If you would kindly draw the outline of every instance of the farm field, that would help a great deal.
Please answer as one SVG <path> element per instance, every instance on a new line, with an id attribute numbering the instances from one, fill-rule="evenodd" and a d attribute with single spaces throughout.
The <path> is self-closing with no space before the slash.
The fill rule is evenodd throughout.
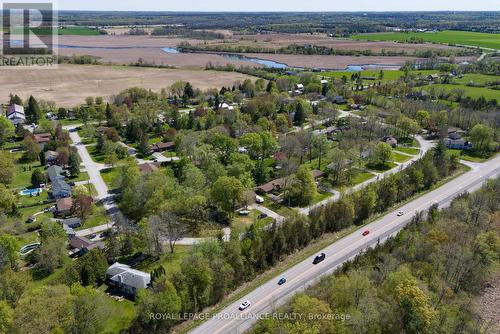
<path id="1" fill-rule="evenodd" d="M 244 80 L 250 76 L 234 72 L 207 71 L 201 70 L 162 69 L 114 66 L 84 65 L 61 65 L 56 69 L 41 69 L 34 71 L 28 68 L 0 70 L 0 90 L 1 102 L 5 102 L 10 93 L 17 94 L 25 99 L 31 95 L 35 96 L 39 99 L 53 101 L 61 106 L 70 107 L 83 102 L 87 96 L 101 96 L 108 100 L 114 95 L 125 89 L 136 86 L 159 92 L 162 88 L 166 88 L 178 80 L 189 81 L 194 87 L 202 89 L 232 85 L 236 82 Z"/>
<path id="2" fill-rule="evenodd" d="M 434 33 L 422 33 L 412 32 L 408 33 L 404 32 L 377 33 L 359 34 L 351 36 L 355 40 L 384 41 L 390 41 L 405 42 L 412 38 L 421 38 L 428 42 L 453 45 L 465 45 L 491 49 L 500 50 L 500 34 L 494 34 L 462 31 L 453 31 L 447 30 Z"/>

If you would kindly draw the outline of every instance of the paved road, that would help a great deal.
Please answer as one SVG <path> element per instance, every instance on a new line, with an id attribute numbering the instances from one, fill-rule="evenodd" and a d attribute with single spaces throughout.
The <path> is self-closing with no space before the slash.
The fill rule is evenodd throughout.
<path id="1" fill-rule="evenodd" d="M 108 188 L 99 171 L 101 166 L 93 161 L 84 144 L 83 144 L 79 135 L 75 129 L 78 125 L 64 127 L 69 131 L 70 137 L 79 154 L 87 172 L 89 176 L 90 181 L 94 186 L 97 192 L 97 200 L 101 201 L 111 221 L 105 224 L 91 228 L 77 231 L 77 236 L 83 236 L 104 231 L 110 228 L 118 221 L 125 222 L 127 221 L 117 207 L 112 195 L 108 193 Z"/>
<path id="2" fill-rule="evenodd" d="M 379 241 L 383 241 L 388 237 L 397 233 L 411 220 L 415 213 L 427 210 L 434 202 L 443 207 L 448 205 L 450 201 L 461 193 L 478 189 L 486 179 L 500 175 L 500 156 L 488 161 L 480 166 L 458 177 L 439 188 L 424 195 L 388 214 L 363 228 L 371 233 L 363 238 L 361 231 L 357 231 L 341 239 L 322 250 L 326 255 L 326 259 L 318 265 L 312 265 L 312 257 L 298 264 L 276 277 L 265 283 L 244 297 L 228 306 L 213 318 L 191 331 L 192 334 L 203 334 L 242 333 L 247 330 L 257 321 L 257 317 L 272 311 L 278 306 L 286 302 L 293 294 L 318 281 L 320 277 L 331 273 L 344 262 L 370 247 L 375 246 Z M 245 312 L 238 311 L 238 305 L 244 300 L 249 300 L 253 303 Z M 285 277 L 288 281 L 280 287 L 276 284 L 280 277 Z M 401 217 L 396 216 L 398 210 L 402 210 L 406 213 Z"/>

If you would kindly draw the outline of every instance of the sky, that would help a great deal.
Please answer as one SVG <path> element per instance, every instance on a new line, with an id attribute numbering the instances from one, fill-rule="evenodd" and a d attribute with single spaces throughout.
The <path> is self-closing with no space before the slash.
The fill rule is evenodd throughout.
<path id="1" fill-rule="evenodd" d="M 345 0 L 227 0 L 192 0 L 186 1 L 170 0 L 57 0 L 59 10 L 95 10 L 142 11 L 363 11 L 434 11 L 443 10 L 466 11 L 500 11 L 500 0 L 412 0 L 357 0 L 353 1 Z"/>

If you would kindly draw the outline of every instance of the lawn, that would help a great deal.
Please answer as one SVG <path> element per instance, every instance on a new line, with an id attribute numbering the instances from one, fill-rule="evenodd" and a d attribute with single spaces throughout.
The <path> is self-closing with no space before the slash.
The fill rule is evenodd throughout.
<path id="1" fill-rule="evenodd" d="M 10 183 L 10 188 L 13 189 L 20 190 L 31 186 L 31 176 L 33 171 L 37 168 L 43 168 L 38 161 L 33 163 L 22 163 L 16 162 L 15 165 L 16 170 L 15 171 L 13 180 L 11 184 Z M 20 159 L 21 153 L 15 153 L 14 159 Z"/>
<path id="2" fill-rule="evenodd" d="M 117 190 L 116 181 L 119 175 L 119 171 L 116 167 L 114 168 L 110 168 L 104 169 L 100 171 L 103 180 L 106 184 L 110 190 Z"/>
<path id="3" fill-rule="evenodd" d="M 385 70 L 383 77 L 381 81 L 386 82 L 391 81 L 395 81 L 401 78 L 406 72 L 399 70 Z M 320 75 L 333 78 L 340 79 L 345 75 L 349 81 L 353 73 L 354 72 L 342 71 L 334 71 L 330 72 L 322 72 Z M 367 77 L 377 79 L 374 81 L 379 81 L 379 76 L 380 70 L 367 70 L 358 72 L 361 77 Z M 436 73 L 436 70 L 420 70 L 416 71 L 409 72 L 420 77 L 428 76 L 427 75 Z"/>
<path id="4" fill-rule="evenodd" d="M 287 217 L 295 213 L 295 210 L 284 205 L 282 205 L 273 201 L 268 197 L 264 195 L 265 200 L 263 204 L 262 205 L 271 210 L 281 215 L 282 216 Z"/>
<path id="5" fill-rule="evenodd" d="M 403 163 L 411 159 L 411 157 L 407 155 L 399 153 L 395 151 L 393 151 L 393 161 L 400 163 Z"/>
<path id="6" fill-rule="evenodd" d="M 463 90 L 466 97 L 476 98 L 483 97 L 487 100 L 491 100 L 495 99 L 500 102 L 500 90 L 496 90 L 488 88 L 482 87 L 473 87 L 461 84 L 433 84 L 429 85 L 422 87 L 422 88 L 428 91 L 434 88 L 437 94 L 441 90 L 447 92 L 457 89 Z"/>
<path id="7" fill-rule="evenodd" d="M 180 270 L 180 266 L 184 257 L 186 257 L 190 252 L 193 246 L 181 245 L 176 245 L 175 248 L 174 253 L 170 253 L 169 245 L 165 245 L 164 253 L 160 258 L 160 259 L 155 261 L 152 257 L 150 257 L 140 262 L 136 269 L 144 271 L 149 272 L 160 265 L 164 266 L 168 276 L 169 275 Z"/>
<path id="8" fill-rule="evenodd" d="M 258 216 L 262 213 L 257 210 L 250 210 L 250 214 L 247 216 L 243 216 L 236 214 L 233 220 L 231 225 L 232 231 L 239 233 L 244 233 L 253 223 L 258 224 L 259 227 L 263 227 L 271 223 L 272 223 L 273 219 L 271 217 L 267 217 L 262 219 L 258 219 Z"/>
<path id="9" fill-rule="evenodd" d="M 86 146 L 86 148 L 88 152 L 92 158 L 94 162 L 100 163 L 104 163 L 105 157 L 105 155 L 98 151 L 96 145 L 89 145 L 91 146 Z"/>
<path id="10" fill-rule="evenodd" d="M 481 156 L 474 152 L 462 150 L 454 149 L 448 149 L 447 151 L 450 153 L 455 153 L 459 155 L 460 159 L 471 162 L 483 162 L 490 158 L 492 156 L 491 154 L 486 156 Z"/>
<path id="11" fill-rule="evenodd" d="M 396 151 L 397 151 L 413 155 L 415 155 L 419 154 L 420 150 L 415 148 L 407 147 L 405 147 L 399 146 L 393 149 Z"/>
<path id="12" fill-rule="evenodd" d="M 78 176 L 77 177 L 69 178 L 69 181 L 74 182 L 78 182 L 85 181 L 89 180 L 89 177 L 87 172 L 80 172 Z"/>
<path id="13" fill-rule="evenodd" d="M 356 174 L 351 179 L 350 185 L 353 186 L 354 186 L 361 183 L 366 181 L 374 177 L 375 175 L 369 172 L 361 172 L 361 171 Z"/>
<path id="14" fill-rule="evenodd" d="M 333 196 L 333 194 L 329 192 L 319 193 L 321 192 L 316 192 L 316 194 L 314 196 L 313 200 L 311 204 L 315 204 L 324 200 L 332 196 Z"/>
<path id="15" fill-rule="evenodd" d="M 465 85 L 472 83 L 476 85 L 485 85 L 489 83 L 496 82 L 500 80 L 497 76 L 493 75 L 489 75 L 477 73 L 470 73 L 466 74 L 462 75 L 464 76 L 458 78 L 454 78 L 453 81 L 454 82 Z"/>
<path id="16" fill-rule="evenodd" d="M 136 316 L 136 309 L 133 301 L 123 299 L 119 301 L 114 299 L 110 297 L 106 297 L 106 301 L 105 308 L 107 311 L 107 315 L 103 330 L 100 332 L 104 334 L 109 334 L 120 333 L 126 331 L 130 326 L 132 322 Z"/>
<path id="17" fill-rule="evenodd" d="M 367 164 L 366 167 L 371 170 L 379 173 L 384 172 L 393 168 L 397 166 L 398 165 L 392 162 L 387 162 L 384 164 L 373 165 L 371 164 Z"/>
<path id="18" fill-rule="evenodd" d="M 72 35 L 93 36 L 97 36 L 102 34 L 96 29 L 94 29 L 87 27 L 78 27 L 75 26 L 71 27 L 57 27 L 57 35 Z M 39 35 L 52 35 L 53 33 L 52 29 L 48 28 L 30 28 L 33 32 Z M 21 32 L 13 28 L 12 33 Z"/>
<path id="19" fill-rule="evenodd" d="M 101 225 L 106 224 L 108 220 L 106 214 L 104 207 L 101 205 L 94 205 L 94 209 L 92 215 L 91 215 L 85 219 L 81 227 L 76 229 L 77 230 L 85 229 Z"/>
<path id="20" fill-rule="evenodd" d="M 498 34 L 483 33 L 463 31 L 455 31 L 447 30 L 433 33 L 409 32 L 368 33 L 366 34 L 357 34 L 350 37 L 357 40 L 384 41 L 391 41 L 406 42 L 413 38 L 420 38 L 427 42 L 455 45 L 464 45 L 491 49 L 500 50 L 500 35 Z"/>

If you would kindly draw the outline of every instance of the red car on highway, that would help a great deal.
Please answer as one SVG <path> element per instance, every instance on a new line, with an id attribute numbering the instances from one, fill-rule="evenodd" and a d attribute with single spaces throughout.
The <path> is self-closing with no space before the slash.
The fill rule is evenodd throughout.
<path id="1" fill-rule="evenodd" d="M 367 236 L 370 232 L 369 230 L 365 230 L 362 234 L 363 236 Z"/>

